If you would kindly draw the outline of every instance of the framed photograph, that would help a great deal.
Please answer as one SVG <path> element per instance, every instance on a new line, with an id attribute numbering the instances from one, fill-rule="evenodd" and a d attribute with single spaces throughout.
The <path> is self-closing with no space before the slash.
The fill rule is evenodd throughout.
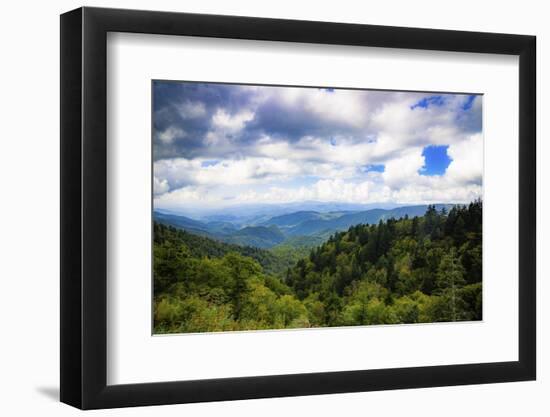
<path id="1" fill-rule="evenodd" d="M 61 15 L 61 401 L 83 409 L 103 408 L 533 380 L 536 376 L 536 244 L 535 37 L 530 36 L 226 16 L 92 8 L 85 7 Z"/>

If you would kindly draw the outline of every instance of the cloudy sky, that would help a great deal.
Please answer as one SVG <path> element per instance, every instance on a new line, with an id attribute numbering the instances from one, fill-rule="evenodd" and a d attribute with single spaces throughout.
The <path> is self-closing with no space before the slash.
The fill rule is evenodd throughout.
<path id="1" fill-rule="evenodd" d="M 277 203 L 309 201 L 359 203 L 398 203 L 467 202 L 481 196 L 483 159 L 482 116 L 482 96 L 358 90 L 278 87 L 155 81 L 153 85 L 153 112 L 154 208 L 174 209 L 223 207 L 251 203 Z"/>

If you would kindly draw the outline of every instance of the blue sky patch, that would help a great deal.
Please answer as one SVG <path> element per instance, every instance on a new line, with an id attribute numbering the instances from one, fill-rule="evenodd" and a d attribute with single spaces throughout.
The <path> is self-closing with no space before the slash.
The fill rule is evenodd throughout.
<path id="1" fill-rule="evenodd" d="M 476 95 L 469 95 L 462 107 L 462 110 L 466 111 L 470 109 L 471 108 L 476 97 Z"/>
<path id="2" fill-rule="evenodd" d="M 205 167 L 214 166 L 218 164 L 219 164 L 220 161 L 218 160 L 206 160 L 201 163 L 201 167 Z"/>
<path id="3" fill-rule="evenodd" d="M 381 173 L 385 171 L 385 166 L 382 164 L 370 164 L 372 165 L 367 165 L 364 167 L 364 171 L 365 173 L 370 172 L 379 172 Z"/>
<path id="4" fill-rule="evenodd" d="M 447 153 L 448 145 L 436 146 L 438 145 L 431 145 L 424 148 L 422 154 L 425 159 L 425 164 L 419 172 L 422 175 L 428 176 L 439 175 L 443 175 L 445 172 L 451 161 L 451 160 Z"/>
<path id="5" fill-rule="evenodd" d="M 413 105 L 410 107 L 412 111 L 413 110 L 418 107 L 423 108 L 427 108 L 430 106 L 443 106 L 445 103 L 445 98 L 440 95 L 436 95 L 438 96 L 434 96 L 426 97 L 418 101 Z"/>

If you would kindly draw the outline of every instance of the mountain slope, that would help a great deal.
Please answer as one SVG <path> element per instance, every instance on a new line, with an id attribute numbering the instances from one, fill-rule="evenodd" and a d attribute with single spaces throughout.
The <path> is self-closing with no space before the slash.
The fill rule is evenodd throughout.
<path id="1" fill-rule="evenodd" d="M 318 220 L 328 220 L 339 217 L 350 212 L 334 212 L 322 213 L 315 211 L 299 211 L 274 217 L 264 222 L 263 221 L 263 225 L 275 225 L 279 227 L 291 227 L 307 221 Z"/>
<path id="2" fill-rule="evenodd" d="M 244 246 L 250 246 L 267 249 L 272 247 L 284 241 L 286 237 L 279 229 L 276 225 L 266 226 L 248 226 L 238 230 L 234 225 L 228 222 L 220 221 L 216 221 L 205 223 L 182 216 L 162 213 L 155 211 L 153 215 L 156 222 L 169 226 L 171 226 L 202 236 L 228 243 Z"/>
<path id="3" fill-rule="evenodd" d="M 168 214 L 156 211 L 153 211 L 153 217 L 154 221 L 161 223 L 165 225 L 171 226 L 197 233 L 202 235 L 209 234 L 208 227 L 207 225 L 203 223 L 184 216 L 178 215 Z"/>
<path id="4" fill-rule="evenodd" d="M 335 234 L 326 242 L 310 251 L 309 256 L 302 258 L 288 271 L 285 283 L 293 289 L 298 299 L 308 304 L 312 299 L 324 302 L 326 306 L 320 318 L 330 325 L 362 325 L 383 322 L 424 322 L 482 320 L 482 202 L 477 200 L 466 206 L 455 206 L 445 214 L 430 207 L 423 216 L 399 220 L 391 219 L 371 225 L 360 224 Z"/>
<path id="5" fill-rule="evenodd" d="M 284 241 L 286 237 L 284 235 L 278 228 L 276 225 L 267 227 L 263 226 L 250 226 L 237 230 L 226 236 L 220 236 L 219 238 L 225 242 L 243 245 L 253 246 L 261 248 L 270 248 Z"/>
<path id="6" fill-rule="evenodd" d="M 255 247 L 226 243 L 206 237 L 197 235 L 175 227 L 162 224 L 155 221 L 154 228 L 155 244 L 160 244 L 164 241 L 169 241 L 179 245 L 185 245 L 189 250 L 191 255 L 198 258 L 209 257 L 219 258 L 231 252 L 235 252 L 241 255 L 255 259 L 263 268 L 266 273 L 279 275 L 284 270 L 288 267 L 288 263 L 269 251 Z"/>
<path id="7" fill-rule="evenodd" d="M 386 220 L 392 218 L 398 219 L 407 216 L 411 217 L 424 215 L 428 207 L 427 205 L 420 205 L 416 206 L 408 206 L 391 209 L 375 209 L 345 214 L 339 217 L 331 219 L 324 219 L 308 220 L 286 230 L 286 233 L 291 236 L 307 236 L 328 231 L 338 231 L 345 230 L 354 225 L 361 224 L 375 224 L 382 220 Z M 453 205 L 438 204 L 434 206 L 438 211 L 444 207 L 448 209 Z"/>

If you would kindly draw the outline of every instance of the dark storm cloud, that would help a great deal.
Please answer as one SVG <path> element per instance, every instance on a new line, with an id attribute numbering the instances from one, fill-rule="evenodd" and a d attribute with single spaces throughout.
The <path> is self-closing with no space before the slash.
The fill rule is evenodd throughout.
<path id="1" fill-rule="evenodd" d="M 194 157 L 204 146 L 204 138 L 211 127 L 213 114 L 220 108 L 226 109 L 230 115 L 242 108 L 249 106 L 254 93 L 250 90 L 239 86 L 229 85 L 185 82 L 177 82 L 155 81 L 153 85 L 153 104 L 154 154 L 155 160 L 166 158 L 181 157 Z M 172 140 L 161 140 L 163 134 L 171 130 L 177 132 Z M 199 112 L 195 109 L 203 109 L 203 112 Z"/>
<path id="2" fill-rule="evenodd" d="M 326 118 L 308 107 L 307 101 L 299 98 L 290 103 L 281 99 L 280 95 L 281 87 L 258 87 L 238 85 L 156 81 L 153 86 L 154 90 L 154 118 L 153 122 L 154 134 L 154 160 L 178 157 L 192 158 L 200 156 L 212 158 L 247 148 L 252 152 L 251 145 L 266 135 L 274 139 L 280 139 L 292 144 L 305 136 L 313 136 L 332 141 L 334 136 L 348 136 L 363 139 L 368 133 L 366 129 L 361 130 L 342 120 Z M 215 130 L 213 123 L 213 117 L 220 109 L 230 117 L 236 117 L 241 112 L 248 110 L 253 114 L 253 118 L 243 123 L 242 129 L 237 132 L 220 129 L 215 134 L 224 136 L 232 147 L 207 146 L 207 135 Z M 198 114 L 193 114 L 193 105 L 204 110 Z M 323 89 L 324 94 L 332 94 L 334 90 Z M 320 89 L 308 89 L 311 94 Z"/>

